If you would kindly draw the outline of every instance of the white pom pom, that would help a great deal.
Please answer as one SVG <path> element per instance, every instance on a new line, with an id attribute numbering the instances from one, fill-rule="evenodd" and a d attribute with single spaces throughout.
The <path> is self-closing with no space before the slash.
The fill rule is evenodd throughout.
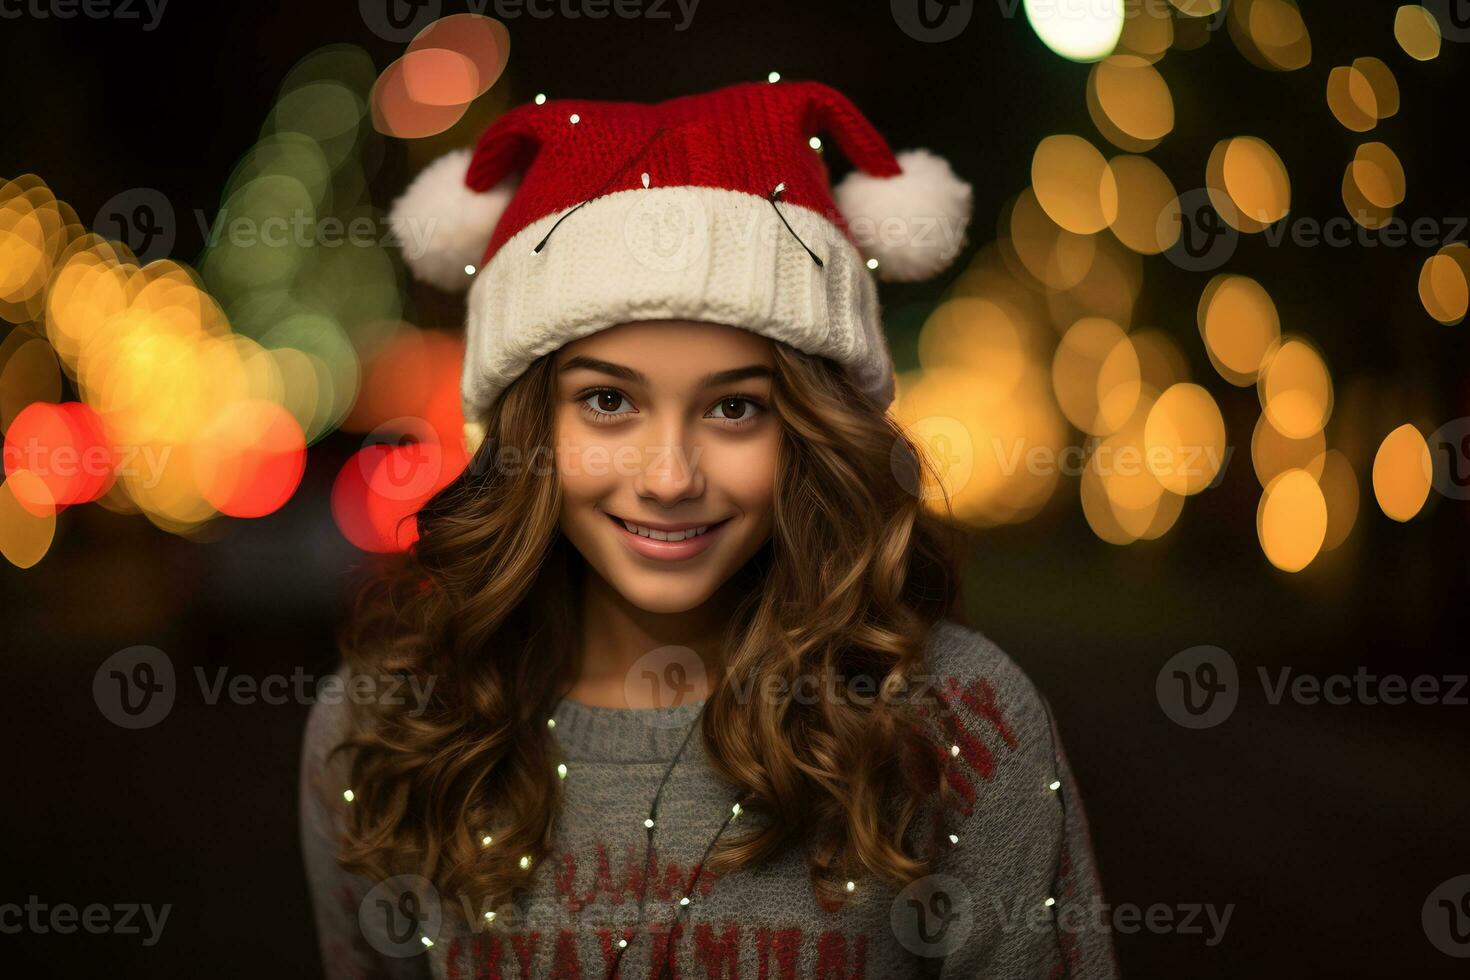
<path id="1" fill-rule="evenodd" d="M 478 267 L 496 225 L 514 193 L 518 178 L 509 178 L 484 193 L 474 191 L 464 183 L 473 151 L 464 148 L 442 156 L 423 169 L 390 208 L 388 219 L 408 266 L 416 278 L 449 291 L 464 291 L 472 283 L 472 269 Z"/>
<path id="2" fill-rule="evenodd" d="M 917 281 L 935 276 L 949 266 L 964 247 L 972 206 L 972 186 L 957 177 L 946 160 L 924 149 L 912 149 L 895 155 L 903 173 L 890 177 L 876 177 L 854 170 L 833 189 L 834 199 L 866 258 L 877 259 L 877 276 L 888 281 Z"/>

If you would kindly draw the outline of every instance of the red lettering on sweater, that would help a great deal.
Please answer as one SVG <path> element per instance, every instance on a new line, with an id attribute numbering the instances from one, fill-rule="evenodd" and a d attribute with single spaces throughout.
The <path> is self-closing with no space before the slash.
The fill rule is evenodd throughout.
<path id="1" fill-rule="evenodd" d="M 447 956 L 447 980 L 503 980 L 499 965 L 505 945 L 499 935 L 490 936 L 456 937 L 451 944 Z M 467 975 L 462 971 L 461 962 L 467 951 L 469 963 L 474 972 Z"/>
<path id="2" fill-rule="evenodd" d="M 835 931 L 826 931 L 819 936 L 817 959 L 813 976 L 819 980 L 861 980 L 865 970 L 866 936 L 861 935 L 856 939 L 855 963 L 850 973 L 848 969 L 847 940 L 842 934 Z"/>
<path id="3" fill-rule="evenodd" d="M 582 971 L 574 931 L 570 929 L 562 929 L 559 935 L 549 980 L 582 980 Z"/>
<path id="4" fill-rule="evenodd" d="M 1014 732 L 1003 718 L 994 688 L 986 679 L 980 678 L 970 683 L 967 687 L 961 688 L 956 678 L 946 678 L 946 689 L 952 697 L 957 697 L 974 712 L 987 720 L 1010 748 L 1015 749 L 1018 743 Z"/>
<path id="5" fill-rule="evenodd" d="M 629 927 L 591 930 L 570 925 L 559 930 L 554 944 L 541 944 L 541 930 L 497 932 L 455 936 L 446 955 L 446 980 L 509 980 L 500 965 L 508 947 L 513 948 L 519 980 L 544 977 L 550 980 L 579 980 L 592 974 L 582 966 L 583 944 L 594 934 L 602 963 L 594 975 L 603 978 L 617 961 L 614 978 L 626 977 L 631 964 L 647 962 L 650 980 L 667 977 L 682 980 L 742 980 L 742 954 L 754 960 L 757 976 L 745 980 L 866 980 L 868 933 L 827 930 L 816 935 L 803 957 L 803 927 L 746 926 L 736 921 L 686 923 L 680 919 L 646 925 L 642 930 Z M 632 944 L 641 942 L 647 943 L 647 959 L 619 956 L 618 937 Z M 1063 951 L 1071 960 L 1076 957 L 1075 938 L 1063 933 Z"/>
<path id="6" fill-rule="evenodd" d="M 651 925 L 649 930 L 653 945 L 653 953 L 650 959 L 650 967 L 649 980 L 655 980 L 666 976 L 672 980 L 680 980 L 681 974 L 677 957 L 677 944 L 682 934 L 684 926 L 682 922 L 674 921 L 668 930 L 663 929 L 657 925 Z"/>
<path id="7" fill-rule="evenodd" d="M 779 980 L 794 980 L 801 938 L 801 930 L 797 928 L 772 930 L 763 927 L 757 931 L 757 946 L 759 958 L 758 980 L 769 980 L 773 977 L 779 977 Z M 776 973 L 772 974 L 770 960 L 774 954 Z"/>
<path id="8" fill-rule="evenodd" d="M 694 962 L 705 969 L 708 980 L 736 980 L 738 976 L 738 959 L 741 929 L 738 924 L 728 925 L 717 939 L 710 924 L 702 922 L 696 925 L 694 939 Z"/>
<path id="9" fill-rule="evenodd" d="M 629 844 L 620 882 L 612 869 L 608 843 L 594 840 L 597 872 L 594 879 L 583 891 L 577 881 L 580 864 L 574 854 L 562 852 L 553 855 L 552 862 L 558 869 L 553 879 L 553 888 L 568 912 L 577 913 L 601 899 L 616 907 L 626 901 L 636 902 L 646 882 L 651 894 L 644 898 L 670 902 L 686 894 L 708 895 L 719 877 L 698 862 L 686 871 L 678 862 L 661 863 L 656 850 L 650 850 L 645 867 L 638 866 L 640 848 Z"/>
<path id="10" fill-rule="evenodd" d="M 520 968 L 521 980 L 531 980 L 531 966 L 541 935 L 538 929 L 527 933 L 512 933 L 510 937 L 511 942 L 515 949 Z"/>

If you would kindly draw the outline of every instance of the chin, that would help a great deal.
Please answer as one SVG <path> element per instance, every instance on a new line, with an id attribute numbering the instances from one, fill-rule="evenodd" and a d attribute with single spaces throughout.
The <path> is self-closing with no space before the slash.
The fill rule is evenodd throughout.
<path id="1" fill-rule="evenodd" d="M 678 575 L 666 572 L 647 575 L 634 572 L 615 573 L 607 579 L 613 588 L 630 604 L 646 612 L 660 614 L 679 614 L 698 608 L 711 598 L 717 590 L 718 583 L 691 582 L 686 579 L 678 582 L 670 581 Z"/>

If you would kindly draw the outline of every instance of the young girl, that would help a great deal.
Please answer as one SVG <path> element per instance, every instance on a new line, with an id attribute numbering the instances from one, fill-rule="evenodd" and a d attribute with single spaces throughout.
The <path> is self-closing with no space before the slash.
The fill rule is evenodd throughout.
<path id="1" fill-rule="evenodd" d="M 472 278 L 463 391 L 471 465 L 418 514 L 419 539 L 401 565 L 364 592 L 344 641 L 346 678 L 408 677 L 425 697 L 313 708 L 301 769 L 304 843 L 326 970 L 330 976 L 836 978 L 1112 977 L 1116 973 L 1082 808 L 1045 702 L 1017 666 L 982 635 L 949 619 L 957 603 L 950 535 L 919 499 L 933 483 L 914 447 L 885 412 L 894 392 L 873 277 L 923 279 L 948 266 L 962 246 L 971 193 L 943 161 L 922 150 L 896 155 L 849 101 L 825 85 L 741 85 L 654 105 L 567 100 L 520 106 L 492 124 L 475 149 L 430 165 L 391 215 L 415 273 L 447 287 Z M 818 133 L 832 137 L 857 170 L 834 189 L 817 149 Z"/>

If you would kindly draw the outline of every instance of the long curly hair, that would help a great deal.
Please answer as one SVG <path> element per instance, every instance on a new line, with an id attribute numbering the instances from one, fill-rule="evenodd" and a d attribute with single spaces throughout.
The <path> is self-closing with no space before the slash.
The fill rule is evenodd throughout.
<path id="1" fill-rule="evenodd" d="M 776 369 L 771 402 L 783 428 L 771 538 L 737 575 L 748 579 L 724 637 L 722 665 L 703 711 L 700 734 L 715 773 L 772 818 L 762 830 L 721 839 L 706 864 L 716 875 L 764 861 L 798 840 L 805 841 L 813 885 L 824 900 L 838 897 L 838 884 L 863 868 L 901 886 L 928 871 L 931 849 L 908 839 L 926 799 L 950 797 L 914 680 L 924 673 L 927 636 L 938 621 L 957 610 L 957 531 L 925 507 L 917 490 L 937 486 L 922 456 L 893 420 L 860 393 L 837 364 L 772 341 Z M 558 529 L 560 490 L 548 448 L 554 445 L 554 355 L 547 354 L 504 391 L 487 420 L 485 440 L 464 472 L 418 513 L 418 541 L 361 586 L 339 638 L 349 672 L 435 680 L 427 705 L 358 704 L 351 733 L 334 751 L 347 754 L 355 800 L 347 809 L 340 860 L 347 869 L 380 878 L 413 871 L 447 894 L 474 894 L 497 908 L 527 881 L 522 855 L 537 863 L 550 852 L 560 796 L 556 745 L 545 721 L 575 679 L 578 596 L 583 560 Z M 815 678 L 843 696 L 804 698 L 751 697 L 749 691 L 793 690 Z"/>

